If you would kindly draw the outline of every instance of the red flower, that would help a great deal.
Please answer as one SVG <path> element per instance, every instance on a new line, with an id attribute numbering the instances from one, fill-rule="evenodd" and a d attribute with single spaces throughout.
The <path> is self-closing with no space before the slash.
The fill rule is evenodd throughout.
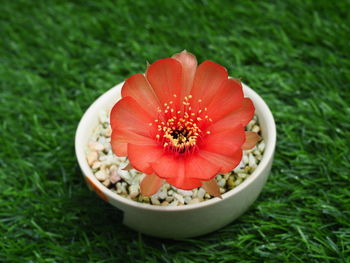
<path id="1" fill-rule="evenodd" d="M 220 195 L 214 177 L 219 173 L 226 173 L 232 170 L 240 163 L 242 156 L 242 149 L 252 148 L 259 139 L 258 134 L 245 132 L 244 128 L 252 118 L 255 110 L 252 101 L 248 98 L 244 98 L 241 83 L 237 80 L 228 78 L 227 70 L 222 66 L 210 61 L 205 61 L 197 67 L 197 61 L 194 55 L 184 51 L 175 55 L 171 58 L 161 59 L 150 65 L 147 70 L 146 75 L 136 74 L 127 79 L 121 91 L 122 99 L 116 103 L 111 112 L 111 121 L 112 133 L 111 142 L 114 153 L 119 156 L 128 156 L 130 162 L 133 167 L 147 175 L 141 184 L 141 192 L 145 195 L 154 194 L 160 187 L 164 179 L 170 184 L 178 188 L 188 190 L 202 186 L 214 196 Z"/>

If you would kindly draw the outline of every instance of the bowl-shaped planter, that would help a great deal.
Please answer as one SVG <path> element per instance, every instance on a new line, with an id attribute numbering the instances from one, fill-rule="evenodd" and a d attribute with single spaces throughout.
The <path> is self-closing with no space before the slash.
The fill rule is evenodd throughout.
<path id="1" fill-rule="evenodd" d="M 245 212 L 248 208 L 256 199 L 260 193 L 268 177 L 272 164 L 276 141 L 276 132 L 275 123 L 271 112 L 266 104 L 260 96 L 247 86 L 243 84 L 243 89 L 245 96 L 251 98 L 254 104 L 262 132 L 262 136 L 266 145 L 262 160 L 254 172 L 244 182 L 222 195 L 222 199 L 218 198 L 214 198 L 200 203 L 182 206 L 158 206 L 137 202 L 123 197 L 113 192 L 103 185 L 97 180 L 87 162 L 85 150 L 93 130 L 98 125 L 98 115 L 101 110 L 109 110 L 120 98 L 120 93 L 123 83 L 120 84 L 111 89 L 98 98 L 89 108 L 85 113 L 80 122 L 76 132 L 75 147 L 77 158 L 85 179 L 90 189 L 95 191 L 101 198 L 110 203 L 124 212 L 124 216 L 123 223 L 133 229 L 154 236 L 168 238 L 181 238 L 192 237 L 205 234 L 221 228 L 231 222 Z"/>

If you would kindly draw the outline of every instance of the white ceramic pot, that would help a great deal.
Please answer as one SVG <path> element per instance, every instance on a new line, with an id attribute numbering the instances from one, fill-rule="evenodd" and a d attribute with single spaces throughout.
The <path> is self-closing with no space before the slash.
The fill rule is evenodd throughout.
<path id="1" fill-rule="evenodd" d="M 243 84 L 243 89 L 245 96 L 251 98 L 255 106 L 262 132 L 263 137 L 266 145 L 263 158 L 254 172 L 242 183 L 233 189 L 221 195 L 223 199 L 215 198 L 195 204 L 174 207 L 158 206 L 138 202 L 127 199 L 113 192 L 101 184 L 94 176 L 87 162 L 85 152 L 88 142 L 93 130 L 98 125 L 98 115 L 101 110 L 109 110 L 121 97 L 120 93 L 123 83 L 120 83 L 99 97 L 88 109 L 83 116 L 76 131 L 75 144 L 76 155 L 84 177 L 87 182 L 90 189 L 93 190 L 103 199 L 124 212 L 123 223 L 134 230 L 150 235 L 158 237 L 178 239 L 197 236 L 212 232 L 228 224 L 245 212 L 256 199 L 260 193 L 268 177 L 272 164 L 276 141 L 276 130 L 273 116 L 267 105 L 259 95 L 247 86 Z"/>

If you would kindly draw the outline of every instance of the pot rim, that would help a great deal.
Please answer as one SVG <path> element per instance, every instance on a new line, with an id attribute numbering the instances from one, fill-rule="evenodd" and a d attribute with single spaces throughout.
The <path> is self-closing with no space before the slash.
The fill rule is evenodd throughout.
<path id="1" fill-rule="evenodd" d="M 227 199 L 237 194 L 243 190 L 257 178 L 265 169 L 273 157 L 276 143 L 276 128 L 274 119 L 271 111 L 265 102 L 253 89 L 242 83 L 244 95 L 252 100 L 256 108 L 260 108 L 259 112 L 266 120 L 269 139 L 266 143 L 263 157 L 255 171 L 239 185 L 223 194 L 221 199 L 217 197 L 194 204 L 179 206 L 160 206 L 143 203 L 128 199 L 110 190 L 97 180 L 87 162 L 86 158 L 85 149 L 86 145 L 83 145 L 82 141 L 83 141 L 82 137 L 88 126 L 86 123 L 91 117 L 96 110 L 102 110 L 103 108 L 99 104 L 110 97 L 116 97 L 115 93 L 120 95 L 121 88 L 124 82 L 122 82 L 105 92 L 94 101 L 85 112 L 78 125 L 75 136 L 75 151 L 78 162 L 84 176 L 88 177 L 100 191 L 110 199 L 115 200 L 127 206 L 131 206 L 136 208 L 156 211 L 173 212 L 199 209 L 210 206 Z M 120 99 L 121 98 L 117 98 L 116 102 Z"/>

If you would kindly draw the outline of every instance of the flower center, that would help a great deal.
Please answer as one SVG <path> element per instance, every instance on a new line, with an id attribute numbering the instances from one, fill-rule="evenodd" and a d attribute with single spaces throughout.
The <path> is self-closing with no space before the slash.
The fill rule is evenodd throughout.
<path id="1" fill-rule="evenodd" d="M 164 150 L 179 153 L 181 154 L 195 151 L 197 149 L 197 145 L 204 135 L 210 134 L 210 131 L 206 130 L 206 128 L 212 120 L 207 114 L 207 108 L 201 108 L 200 105 L 202 101 L 200 98 L 197 102 L 199 107 L 197 107 L 194 111 L 191 104 L 193 104 L 191 95 L 188 95 L 183 101 L 180 107 L 176 108 L 173 104 L 173 100 L 163 104 L 163 108 L 158 108 L 159 117 L 149 126 L 154 124 L 157 125 L 157 133 L 155 137 L 158 142 L 164 146 Z M 172 95 L 176 98 L 176 94 Z"/>

